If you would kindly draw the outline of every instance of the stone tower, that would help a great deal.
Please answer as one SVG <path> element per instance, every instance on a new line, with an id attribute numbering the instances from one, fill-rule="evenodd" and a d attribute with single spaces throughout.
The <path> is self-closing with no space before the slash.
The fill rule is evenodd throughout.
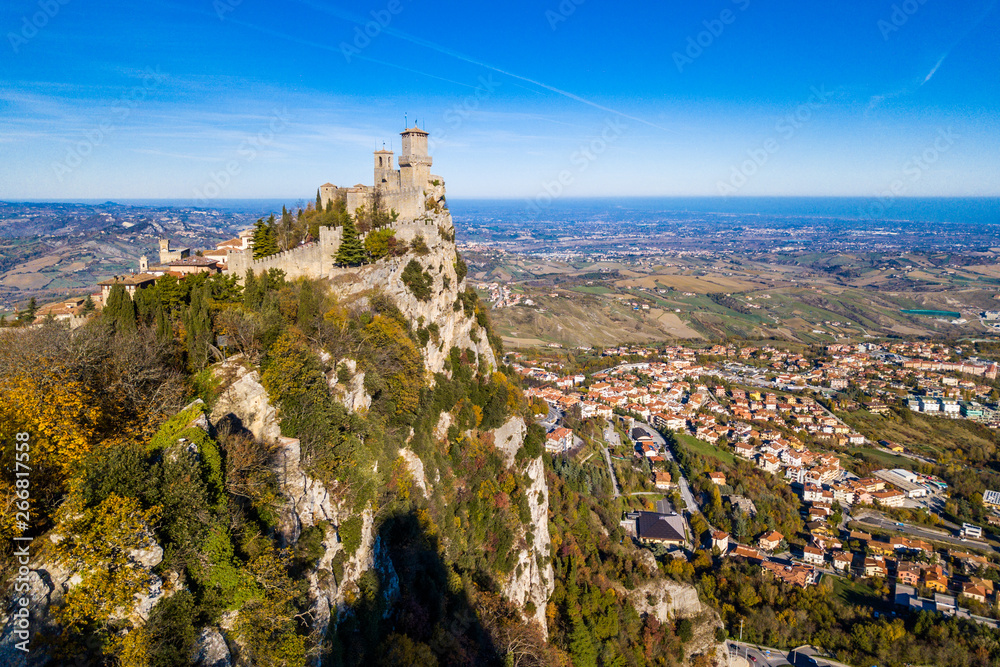
<path id="1" fill-rule="evenodd" d="M 399 161 L 401 186 L 405 188 L 409 187 L 424 188 L 430 179 L 430 168 L 432 164 L 432 159 L 428 154 L 428 132 L 414 127 L 401 132 L 402 146 Z"/>
<path id="2" fill-rule="evenodd" d="M 148 272 L 149 266 L 148 258 L 146 255 L 142 255 L 139 259 L 139 269 L 140 273 L 144 273 Z"/>
<path id="3" fill-rule="evenodd" d="M 381 186 L 391 188 L 397 188 L 399 184 L 399 177 L 394 167 L 394 152 L 384 149 L 374 152 L 374 185 L 377 187 Z"/>

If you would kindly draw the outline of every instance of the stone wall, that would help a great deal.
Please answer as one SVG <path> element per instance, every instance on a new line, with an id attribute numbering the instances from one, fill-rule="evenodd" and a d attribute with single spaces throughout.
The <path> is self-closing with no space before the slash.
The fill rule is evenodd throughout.
<path id="1" fill-rule="evenodd" d="M 320 227 L 320 241 L 298 246 L 274 255 L 259 259 L 252 259 L 252 251 L 242 251 L 230 249 L 227 253 L 227 274 L 244 277 L 250 269 L 258 275 L 273 268 L 284 271 L 287 279 L 341 277 L 354 274 L 364 267 L 348 268 L 337 268 L 334 259 L 342 241 L 343 228 Z M 389 227 L 396 230 L 396 239 L 409 243 L 416 235 L 423 235 L 429 246 L 441 241 L 439 225 L 451 225 L 450 220 L 444 221 L 430 217 L 394 223 Z M 366 234 L 360 236 L 363 242 Z"/>

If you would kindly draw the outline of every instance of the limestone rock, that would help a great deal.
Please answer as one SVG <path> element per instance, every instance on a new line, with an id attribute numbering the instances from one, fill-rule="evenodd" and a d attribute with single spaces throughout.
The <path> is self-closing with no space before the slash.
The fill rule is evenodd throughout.
<path id="1" fill-rule="evenodd" d="M 698 597 L 697 590 L 692 586 L 664 579 L 657 579 L 638 586 L 629 593 L 629 598 L 633 605 L 640 614 L 650 614 L 663 623 L 678 617 L 693 617 L 703 613 L 703 607 Z"/>
<path id="2" fill-rule="evenodd" d="M 232 660 L 229 648 L 221 632 L 216 628 L 204 628 L 199 635 L 197 648 L 192 660 L 197 667 L 231 667 Z"/>
<path id="3" fill-rule="evenodd" d="M 278 447 L 272 463 L 272 469 L 277 476 L 282 495 L 288 500 L 282 509 L 277 528 L 285 544 L 293 544 L 298 540 L 302 528 L 312 526 L 324 521 L 336 522 L 338 514 L 330 495 L 325 486 L 305 473 L 301 466 L 301 445 L 298 439 L 280 436 L 278 440 Z"/>
<path id="4" fill-rule="evenodd" d="M 226 417 L 238 419 L 242 427 L 251 432 L 255 438 L 269 442 L 276 440 L 280 434 L 280 429 L 275 408 L 270 404 L 266 391 L 260 383 L 260 374 L 257 370 L 249 371 L 242 364 L 242 359 L 237 357 L 226 361 L 215 368 L 216 377 L 225 377 L 231 374 L 236 378 L 222 393 L 214 406 L 211 416 L 211 423 L 217 424 Z"/>
<path id="5" fill-rule="evenodd" d="M 516 454 L 523 442 L 527 432 L 527 427 L 522 417 L 518 416 L 514 416 L 501 426 L 493 431 L 494 435 L 494 444 L 497 448 L 503 454 L 505 463 L 508 467 L 514 463 Z"/>
<path id="6" fill-rule="evenodd" d="M 531 515 L 531 523 L 523 527 L 525 543 L 519 553 L 515 570 L 503 589 L 504 595 L 514 603 L 523 606 L 530 601 L 535 608 L 533 617 L 547 635 L 547 626 L 545 614 L 547 602 L 554 589 L 554 572 L 549 556 L 551 541 L 548 522 L 549 495 L 545 479 L 543 458 L 539 457 L 527 464 L 526 473 L 531 482 L 526 492 Z M 516 445 L 520 447 L 520 437 Z M 530 532 L 530 544 L 527 538 Z"/>
<path id="7" fill-rule="evenodd" d="M 438 441 L 442 441 L 446 439 L 448 430 L 455 420 L 449 412 L 441 412 L 437 423 L 434 430 L 434 436 Z"/>
<path id="8" fill-rule="evenodd" d="M 363 413 L 370 409 L 372 398 L 365 388 L 365 372 L 357 372 L 357 363 L 354 359 L 344 358 L 328 374 L 327 379 L 333 396 L 343 404 L 349 412 L 355 413 L 359 412 Z M 351 376 L 346 384 L 340 382 L 338 370 L 339 366 L 344 364 Z"/>
<path id="9" fill-rule="evenodd" d="M 407 468 L 414 480 L 415 485 L 419 488 L 425 497 L 427 497 L 427 482 L 422 461 L 412 450 L 405 448 L 399 450 L 399 455 L 406 461 Z"/>

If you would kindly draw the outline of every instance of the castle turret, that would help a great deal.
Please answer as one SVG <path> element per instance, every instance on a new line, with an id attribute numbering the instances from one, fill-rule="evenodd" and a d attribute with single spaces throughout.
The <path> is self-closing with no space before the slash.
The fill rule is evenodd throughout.
<path id="1" fill-rule="evenodd" d="M 338 187 L 333 184 L 328 182 L 319 187 L 321 202 L 321 206 L 325 209 L 329 202 L 335 200 L 337 196 Z"/>
<path id="2" fill-rule="evenodd" d="M 374 185 L 377 187 L 381 186 L 389 188 L 397 188 L 399 184 L 399 175 L 394 166 L 394 155 L 393 151 L 387 150 L 384 149 L 374 152 Z"/>
<path id="3" fill-rule="evenodd" d="M 146 255 L 142 255 L 139 259 L 139 267 L 140 273 L 147 273 L 149 269 L 148 257 Z"/>
<path id="4" fill-rule="evenodd" d="M 424 188 L 430 179 L 430 168 L 432 164 L 432 159 L 428 154 L 428 132 L 414 127 L 401 132 L 402 142 L 401 154 L 399 159 L 401 187 L 413 187 Z"/>

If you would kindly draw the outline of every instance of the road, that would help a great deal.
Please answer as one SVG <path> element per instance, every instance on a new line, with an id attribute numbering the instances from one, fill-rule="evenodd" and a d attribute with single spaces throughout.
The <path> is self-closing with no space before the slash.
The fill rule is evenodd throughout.
<path id="1" fill-rule="evenodd" d="M 662 451 L 665 459 L 669 461 L 675 461 L 673 453 L 667 446 L 665 441 L 658 431 L 649 425 L 636 420 L 635 427 L 639 428 L 648 434 L 654 441 Z M 694 512 L 698 512 L 698 505 L 696 502 L 687 480 L 681 473 L 677 482 L 681 493 L 681 497 L 685 504 L 688 511 Z"/>
<path id="2" fill-rule="evenodd" d="M 620 488 L 612 464 L 609 451 L 603 442 L 601 448 L 607 464 L 613 487 L 613 498 L 617 499 L 620 495 Z M 611 443 L 615 448 L 620 446 L 620 439 L 610 422 L 607 422 L 604 433 L 605 441 Z"/>
<path id="3" fill-rule="evenodd" d="M 964 540 L 932 529 L 906 524 L 898 527 L 897 522 L 878 516 L 870 514 L 856 520 L 861 523 L 865 523 L 883 529 L 911 535 L 926 540 L 932 540 L 947 543 L 963 549 L 976 548 L 982 550 L 990 550 L 1000 554 L 1000 547 L 994 545 L 984 541 L 968 539 Z"/>
<path id="4" fill-rule="evenodd" d="M 813 647 L 800 647 L 792 651 L 759 646 L 753 644 L 743 643 L 729 639 L 726 643 L 732 655 L 742 657 L 746 656 L 749 664 L 755 666 L 780 667 L 786 665 L 793 665 L 797 667 L 848 667 L 842 663 L 824 658 L 814 657 L 821 652 Z"/>

